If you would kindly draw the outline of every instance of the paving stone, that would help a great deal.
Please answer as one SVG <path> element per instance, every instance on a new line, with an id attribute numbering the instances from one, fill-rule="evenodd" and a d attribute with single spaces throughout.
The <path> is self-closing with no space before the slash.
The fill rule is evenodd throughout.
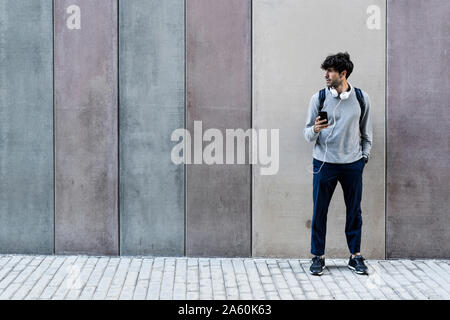
<path id="1" fill-rule="evenodd" d="M 123 257 L 12 255 L 0 255 L 0 299 L 52 299 L 56 300 L 69 299 L 99 299 L 103 300 L 128 299 L 142 300 L 146 299 L 177 300 L 243 299 L 274 300 L 307 299 L 340 300 L 352 299 L 363 300 L 425 299 L 430 300 L 450 299 L 450 264 L 448 260 L 409 260 L 405 259 L 393 260 L 367 260 L 369 275 L 358 275 L 348 269 L 346 259 L 326 259 L 326 268 L 322 276 L 313 276 L 309 273 L 310 259 L 218 258 L 166 257 Z"/>

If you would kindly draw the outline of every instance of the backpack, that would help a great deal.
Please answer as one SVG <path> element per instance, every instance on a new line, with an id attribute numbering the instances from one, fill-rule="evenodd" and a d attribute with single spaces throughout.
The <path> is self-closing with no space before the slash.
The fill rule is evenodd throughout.
<path id="1" fill-rule="evenodd" d="M 354 87 L 357 99 L 360 105 L 361 111 L 360 119 L 359 123 L 361 124 L 362 118 L 365 112 L 365 103 L 364 98 L 362 92 L 359 88 Z M 325 101 L 325 91 L 326 89 L 324 88 L 319 91 L 319 112 L 322 110 L 324 101 Z"/>

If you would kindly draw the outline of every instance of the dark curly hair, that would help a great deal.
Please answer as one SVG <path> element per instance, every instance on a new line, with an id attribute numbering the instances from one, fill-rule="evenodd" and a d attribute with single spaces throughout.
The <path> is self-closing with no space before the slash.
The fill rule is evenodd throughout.
<path id="1" fill-rule="evenodd" d="M 334 55 L 329 55 L 324 61 L 321 65 L 321 69 L 326 70 L 329 68 L 332 68 L 340 73 L 345 70 L 347 71 L 346 75 L 346 79 L 348 79 L 353 70 L 353 64 L 351 60 L 350 61 L 350 56 L 347 52 L 343 53 L 341 52 Z"/>

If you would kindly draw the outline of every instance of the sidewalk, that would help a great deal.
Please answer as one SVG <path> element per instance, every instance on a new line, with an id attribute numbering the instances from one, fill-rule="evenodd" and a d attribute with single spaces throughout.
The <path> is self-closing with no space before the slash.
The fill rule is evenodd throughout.
<path id="1" fill-rule="evenodd" d="M 311 276 L 309 272 L 310 259 L 230 258 L 152 257 L 134 257 L 64 256 L 0 255 L 0 299 L 174 299 L 178 300 L 205 299 L 444 299 L 450 299 L 450 260 L 366 260 L 370 274 L 367 276 L 355 274 L 346 267 L 347 259 L 326 259 L 326 269 L 321 277 Z"/>

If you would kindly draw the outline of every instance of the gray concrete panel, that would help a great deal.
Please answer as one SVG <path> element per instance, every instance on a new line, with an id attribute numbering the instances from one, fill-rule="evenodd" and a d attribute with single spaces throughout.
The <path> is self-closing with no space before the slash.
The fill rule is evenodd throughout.
<path id="1" fill-rule="evenodd" d="M 119 4 L 119 50 L 120 130 L 120 254 L 131 255 L 135 254 L 164 255 L 184 255 L 184 237 L 185 233 L 184 216 L 184 164 L 176 165 L 171 160 L 171 150 L 175 144 L 170 139 L 172 132 L 178 128 L 184 128 L 184 65 L 184 0 L 121 0 Z"/>
<path id="2" fill-rule="evenodd" d="M 55 34 L 55 213 L 55 246 L 57 254 L 72 253 L 118 255 L 118 134 L 117 53 L 117 0 L 55 0 L 54 4 Z"/>
<path id="3" fill-rule="evenodd" d="M 203 132 L 210 128 L 220 129 L 225 138 L 225 129 L 248 129 L 251 125 L 251 0 L 186 0 L 186 60 L 187 68 L 186 81 L 187 127 L 194 141 L 194 121 L 202 121 Z M 251 239 L 251 216 L 250 212 L 251 202 L 251 169 L 249 164 L 192 164 L 187 166 L 186 180 L 186 254 L 192 256 L 249 256 Z M 209 145 L 205 141 L 202 146 Z"/>
<path id="4" fill-rule="evenodd" d="M 396 0 L 388 2 L 388 52 L 387 165 L 387 211 L 386 215 L 387 251 L 387 258 L 450 258 L 450 172 L 448 127 L 450 120 L 448 109 L 450 97 L 450 72 L 448 51 L 450 47 L 450 2 L 443 0 L 422 1 Z"/>
<path id="5" fill-rule="evenodd" d="M 367 258 L 385 258 L 385 252 L 385 172 L 384 135 L 385 109 L 385 0 L 339 1 L 255 0 L 253 4 L 253 128 L 280 128 L 280 167 L 277 175 L 267 176 L 260 175 L 261 164 L 253 167 L 253 256 L 310 257 L 311 222 L 313 205 L 312 200 L 312 153 L 313 143 L 307 143 L 303 135 L 306 114 L 311 96 L 325 86 L 324 73 L 319 67 L 327 55 L 343 51 L 349 52 L 355 68 L 349 79 L 351 84 L 366 91 L 370 96 L 374 139 L 370 162 L 365 167 L 363 178 L 362 216 L 363 220 L 361 252 Z M 327 236 L 325 255 L 329 257 L 347 257 L 349 253 L 344 232 L 346 212 L 342 189 L 338 184 L 333 196 L 328 213 Z M 374 10 L 380 14 L 374 18 Z"/>
<path id="6" fill-rule="evenodd" d="M 0 211 L 0 252 L 5 253 L 52 254 L 54 249 L 53 153 L 53 66 L 52 55 L 53 47 L 52 4 L 52 0 L 36 0 L 32 1 L 22 0 L 0 0 Z"/>

